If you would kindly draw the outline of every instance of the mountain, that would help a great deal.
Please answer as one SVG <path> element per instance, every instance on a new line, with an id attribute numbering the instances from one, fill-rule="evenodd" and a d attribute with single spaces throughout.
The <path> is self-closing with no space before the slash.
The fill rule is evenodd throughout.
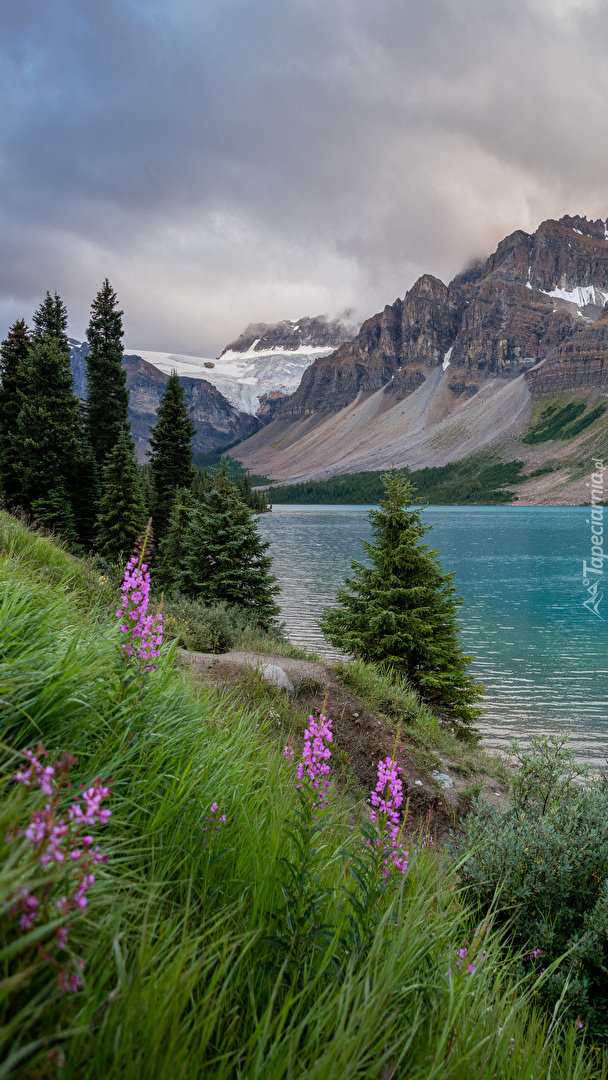
<path id="1" fill-rule="evenodd" d="M 204 379 L 216 387 L 233 406 L 243 412 L 258 416 L 266 422 L 271 418 L 279 404 L 299 386 L 303 373 L 316 359 L 334 351 L 339 345 L 353 335 L 357 328 L 347 316 L 332 320 L 326 316 L 308 317 L 295 321 L 284 321 L 274 324 L 252 324 L 234 341 L 225 347 L 219 358 L 211 359 L 176 354 L 137 350 L 137 354 L 168 375 L 174 368 L 179 375 L 195 379 Z"/>
<path id="2" fill-rule="evenodd" d="M 533 236 L 518 230 L 500 243 L 494 255 L 455 277 L 448 286 L 429 274 L 421 277 L 407 294 L 364 323 L 358 335 L 308 369 L 298 390 L 277 413 L 282 418 L 293 418 L 319 411 L 333 411 L 351 403 L 359 392 L 371 392 L 385 387 L 401 397 L 415 391 L 434 368 L 445 363 L 452 367 L 454 393 L 475 393 L 487 375 L 513 379 L 553 353 L 554 349 L 597 320 L 608 297 L 608 247 L 606 223 L 577 218 L 544 222 Z"/>
<path id="3" fill-rule="evenodd" d="M 608 316 L 603 312 L 608 296 L 608 221 L 568 217 L 543 222 L 533 235 L 518 230 L 503 240 L 489 259 L 473 264 L 447 284 L 428 274 L 420 278 L 405 296 L 364 322 L 358 334 L 306 368 L 298 389 L 276 408 L 274 421 L 239 448 L 239 458 L 254 471 L 283 480 L 310 479 L 339 473 L 390 467 L 391 462 L 416 468 L 445 464 L 486 448 L 523 457 L 541 453 L 526 450 L 520 441 L 533 417 L 536 402 L 548 394 L 572 395 L 584 388 L 586 401 L 592 405 L 608 382 Z M 552 443 L 547 450 L 561 455 L 563 448 Z"/>
<path id="4" fill-rule="evenodd" d="M 183 386 L 191 417 L 195 425 L 194 450 L 204 452 L 222 447 L 246 438 L 272 419 L 277 406 L 296 390 L 307 367 L 317 358 L 331 352 L 357 329 L 346 314 L 343 318 L 332 320 L 325 316 L 268 324 L 252 324 L 214 360 L 168 353 L 126 350 L 123 359 L 129 393 L 131 426 L 139 458 L 143 461 L 148 447 L 148 432 L 155 422 L 157 409 L 169 374 L 176 369 Z M 89 348 L 87 343 L 69 339 L 75 393 L 82 399 L 86 399 L 86 358 Z"/>
<path id="5" fill-rule="evenodd" d="M 260 427 L 261 420 L 236 408 L 210 383 L 202 379 L 180 376 L 190 416 L 195 426 L 194 451 L 205 452 L 225 446 L 248 437 Z M 169 376 L 138 355 L 124 353 L 122 367 L 126 370 L 129 395 L 129 416 L 138 459 L 144 463 L 149 445 L 149 431 L 156 421 L 156 413 Z M 88 344 L 70 339 L 71 361 L 75 393 L 82 399 L 86 399 L 86 359 L 89 349 Z"/>

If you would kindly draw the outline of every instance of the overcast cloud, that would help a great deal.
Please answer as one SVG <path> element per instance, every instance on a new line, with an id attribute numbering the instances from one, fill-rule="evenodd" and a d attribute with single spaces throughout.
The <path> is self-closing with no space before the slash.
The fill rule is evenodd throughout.
<path id="1" fill-rule="evenodd" d="M 214 356 L 249 323 L 353 308 L 362 319 L 403 294 L 421 273 L 431 272 L 447 280 L 473 257 L 488 254 L 503 236 L 519 227 L 531 231 L 545 218 L 577 213 L 608 216 L 608 23 L 604 0 L 276 0 L 106 0 L 6 0 L 0 16 L 0 186 L 0 333 L 20 315 L 29 318 L 47 288 L 59 292 L 69 307 L 71 334 L 82 338 L 92 297 L 106 275 L 120 294 L 129 346 Z"/>

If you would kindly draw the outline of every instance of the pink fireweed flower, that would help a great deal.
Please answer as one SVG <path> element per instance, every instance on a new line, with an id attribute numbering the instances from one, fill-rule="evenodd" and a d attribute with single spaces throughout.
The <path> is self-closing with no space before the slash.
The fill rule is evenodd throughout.
<path id="1" fill-rule="evenodd" d="M 101 802 L 110 795 L 111 788 L 103 783 L 99 776 L 88 789 L 84 791 L 81 797 L 77 797 L 68 810 L 68 817 L 79 824 L 84 825 L 93 825 L 97 822 L 104 823 L 111 817 L 111 810 L 101 807 Z M 85 837 L 83 843 L 92 843 L 92 837 Z"/>
<path id="2" fill-rule="evenodd" d="M 319 811 L 323 810 L 326 804 L 330 785 L 329 780 L 320 778 L 328 776 L 330 769 L 331 750 L 329 745 L 333 742 L 332 724 L 331 719 L 319 712 L 318 720 L 309 714 L 309 724 L 304 734 L 304 742 L 301 761 L 298 765 L 297 774 L 299 781 L 307 777 L 313 790 L 319 795 L 314 806 Z"/>
<path id="3" fill-rule="evenodd" d="M 222 825 L 226 824 L 226 813 L 218 815 L 219 805 L 216 801 L 211 804 L 209 815 L 204 817 L 202 831 L 205 835 L 209 830 L 210 836 L 205 838 L 205 843 L 213 841 L 215 829 L 215 833 L 219 832 Z"/>
<path id="4" fill-rule="evenodd" d="M 75 993 L 83 987 L 83 982 L 80 976 L 76 973 L 70 973 L 63 968 L 58 977 L 58 981 L 57 983 L 59 991 L 63 993 Z"/>
<path id="5" fill-rule="evenodd" d="M 374 808 L 370 816 L 372 822 L 379 824 L 386 853 L 385 877 L 394 869 L 405 875 L 408 867 L 409 854 L 398 841 L 401 830 L 399 811 L 403 801 L 401 774 L 403 770 L 388 756 L 386 759 L 378 762 L 378 778 L 375 790 L 371 794 L 371 801 Z"/>
<path id="6" fill-rule="evenodd" d="M 40 902 L 35 894 L 26 893 L 21 898 L 16 906 L 16 910 L 21 910 L 22 913 L 19 919 L 19 926 L 22 931 L 26 932 L 32 929 L 37 918 L 38 917 Z"/>
<path id="7" fill-rule="evenodd" d="M 486 955 L 485 950 L 476 955 L 477 951 L 483 940 L 488 928 L 487 923 L 482 923 L 475 931 L 472 944 L 465 942 L 465 946 L 459 950 L 455 966 L 463 972 L 466 971 L 470 976 L 474 973 L 478 964 L 483 960 Z M 450 968 L 450 974 L 453 974 L 452 968 Z"/>
<path id="8" fill-rule="evenodd" d="M 540 948 L 536 948 L 527 954 L 525 954 L 525 958 L 531 959 L 535 959 L 540 956 L 544 955 L 544 951 Z"/>
<path id="9" fill-rule="evenodd" d="M 120 628 L 129 637 L 122 647 L 125 654 L 139 662 L 145 671 L 153 670 L 158 666 L 151 662 L 160 656 L 163 631 L 163 617 L 160 611 L 155 614 L 148 614 L 150 583 L 150 576 L 147 563 L 143 562 L 147 548 L 150 544 L 151 528 L 149 524 L 141 540 L 141 550 L 138 555 L 139 541 L 136 551 L 127 564 L 121 589 L 122 599 L 115 617 L 123 619 Z"/>
<path id="10" fill-rule="evenodd" d="M 91 854 L 91 858 L 94 866 L 102 862 L 106 862 L 108 857 L 105 855 L 101 855 L 99 845 L 96 845 Z"/>
<path id="11" fill-rule="evenodd" d="M 24 754 L 30 766 L 13 775 L 15 780 L 33 790 L 36 786 L 51 797 L 42 809 L 34 810 L 27 826 L 22 830 L 11 827 L 9 841 L 21 834 L 25 837 L 37 875 L 57 864 L 65 867 L 63 886 L 67 894 L 56 899 L 54 876 L 42 886 L 41 899 L 24 887 L 4 903 L 13 905 L 11 911 L 21 933 L 26 933 L 56 917 L 53 908 L 62 916 L 87 909 L 87 894 L 95 882 L 95 875 L 90 872 L 93 866 L 106 860 L 98 845 L 93 847 L 93 835 L 81 835 L 90 825 L 106 823 L 112 812 L 101 805 L 110 793 L 110 784 L 99 777 L 77 797 L 68 810 L 66 818 L 59 817 L 57 813 L 60 796 L 69 770 L 78 760 L 67 753 L 53 765 L 42 765 L 41 758 L 49 756 L 41 744 L 35 754 L 28 750 Z M 61 992 L 75 992 L 84 985 L 78 972 L 84 968 L 84 960 L 73 958 L 69 962 L 74 972 L 54 958 L 53 950 L 66 951 L 71 923 L 57 928 L 48 952 L 43 952 L 44 959 L 59 968 L 58 987 Z"/>
<path id="12" fill-rule="evenodd" d="M 76 889 L 72 897 L 72 903 L 78 908 L 82 909 L 86 908 L 87 904 L 86 892 L 95 883 L 95 878 L 93 874 L 85 874 L 82 880 Z"/>
<path id="13" fill-rule="evenodd" d="M 44 794 L 50 795 L 53 793 L 52 780 L 55 773 L 55 768 L 51 766 L 43 766 L 31 750 L 25 750 L 24 755 L 30 762 L 30 769 L 21 770 L 14 774 L 14 779 L 18 782 L 22 783 L 31 790 L 37 783 Z M 38 757 L 44 756 L 48 756 L 47 751 L 40 745 L 38 749 Z"/>
<path id="14" fill-rule="evenodd" d="M 294 758 L 294 748 L 292 744 L 288 743 L 284 748 L 283 753 L 283 757 L 288 760 L 290 764 L 293 764 Z"/>

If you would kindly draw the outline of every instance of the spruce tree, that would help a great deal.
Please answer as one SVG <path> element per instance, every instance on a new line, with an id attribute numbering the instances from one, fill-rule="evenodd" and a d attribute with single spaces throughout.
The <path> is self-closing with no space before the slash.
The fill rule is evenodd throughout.
<path id="1" fill-rule="evenodd" d="M 13 508 L 21 503 L 21 481 L 18 466 L 19 451 L 18 418 L 21 408 L 25 374 L 24 368 L 31 343 L 29 332 L 24 320 L 18 320 L 9 330 L 7 338 L 0 345 L 0 487 L 8 507 Z"/>
<path id="2" fill-rule="evenodd" d="M 69 363 L 70 349 L 67 334 L 67 310 L 56 291 L 52 297 L 48 290 L 44 299 L 34 314 L 32 337 L 33 342 L 41 344 L 47 334 L 56 338 L 61 352 L 66 355 Z"/>
<path id="3" fill-rule="evenodd" d="M 169 377 L 163 397 L 157 412 L 157 422 L 150 434 L 150 470 L 152 485 L 152 514 L 156 536 L 160 538 L 167 530 L 174 495 L 178 488 L 190 486 L 193 478 L 193 463 L 192 441 L 195 429 L 188 412 L 183 389 L 175 370 Z"/>
<path id="4" fill-rule="evenodd" d="M 126 373 L 122 367 L 123 312 L 118 310 L 117 296 L 106 277 L 91 307 L 91 318 L 86 332 L 90 350 L 86 360 L 87 397 L 85 430 L 97 464 L 102 469 L 128 421 L 128 393 L 126 385 Z"/>
<path id="5" fill-rule="evenodd" d="M 436 552 L 420 541 L 432 526 L 422 524 L 419 510 L 412 508 L 413 495 L 411 485 L 392 470 L 382 478 L 386 496 L 378 510 L 371 510 L 368 516 L 372 527 L 373 543 L 363 542 L 371 566 L 352 561 L 353 574 L 337 592 L 338 607 L 326 610 L 319 621 L 324 634 L 332 644 L 366 660 L 385 664 L 406 678 L 427 702 L 440 708 L 465 725 L 474 721 L 480 711 L 473 706 L 481 691 L 467 670 L 470 658 L 464 655 L 458 636 L 457 613 L 462 600 L 455 597 L 452 574 L 443 571 Z"/>
<path id="6" fill-rule="evenodd" d="M 131 553 L 138 537 L 144 529 L 147 518 L 140 477 L 140 472 L 135 453 L 134 445 L 128 428 L 124 426 L 106 461 L 100 507 L 98 542 L 100 553 L 111 562 L 120 563 Z"/>
<path id="7" fill-rule="evenodd" d="M 84 419 L 82 405 L 79 401 L 80 412 L 79 425 L 80 445 L 78 457 L 74 464 L 72 498 L 75 526 L 79 541 L 87 550 L 94 546 L 97 534 L 97 524 L 102 478 L 84 430 Z"/>
<path id="8" fill-rule="evenodd" d="M 77 538 L 73 506 L 77 467 L 82 451 L 79 403 L 72 391 L 73 382 L 69 361 L 58 337 L 45 334 L 41 341 L 36 340 L 29 351 L 25 366 L 26 389 L 17 421 L 18 445 L 16 463 L 25 504 L 41 524 L 57 530 L 71 540 Z"/>
<path id="9" fill-rule="evenodd" d="M 155 572 L 155 579 L 166 588 L 177 587 L 179 590 L 189 544 L 189 536 L 193 515 L 199 506 L 200 501 L 190 488 L 178 488 L 175 493 L 170 515 L 168 529 L 159 546 L 159 562 Z"/>
<path id="10" fill-rule="evenodd" d="M 201 506 L 190 515 L 190 527 L 184 544 L 187 548 L 179 581 L 179 589 L 191 598 L 198 598 L 208 603 L 220 600 L 246 608 L 254 614 L 259 625 L 266 629 L 280 611 L 273 597 L 280 591 L 270 571 L 272 560 L 266 553 L 269 546 L 259 535 L 254 513 L 242 502 L 224 464 L 205 496 Z"/>

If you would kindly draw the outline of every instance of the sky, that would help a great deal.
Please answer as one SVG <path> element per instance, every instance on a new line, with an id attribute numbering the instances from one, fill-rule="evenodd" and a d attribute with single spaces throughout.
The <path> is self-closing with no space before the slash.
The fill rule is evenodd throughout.
<path id="1" fill-rule="evenodd" d="M 18 317 L 29 319 L 47 290 L 58 292 L 68 307 L 70 335 L 83 339 L 93 297 L 107 276 L 119 295 L 128 347 L 214 357 L 249 324 L 350 310 L 361 320 L 403 295 L 423 272 L 448 280 L 474 258 L 487 255 L 514 229 L 534 230 L 542 220 L 567 213 L 606 218 L 608 214 L 608 21 L 603 0 L 102 0 L 6 0 L 0 12 L 0 334 Z"/>

